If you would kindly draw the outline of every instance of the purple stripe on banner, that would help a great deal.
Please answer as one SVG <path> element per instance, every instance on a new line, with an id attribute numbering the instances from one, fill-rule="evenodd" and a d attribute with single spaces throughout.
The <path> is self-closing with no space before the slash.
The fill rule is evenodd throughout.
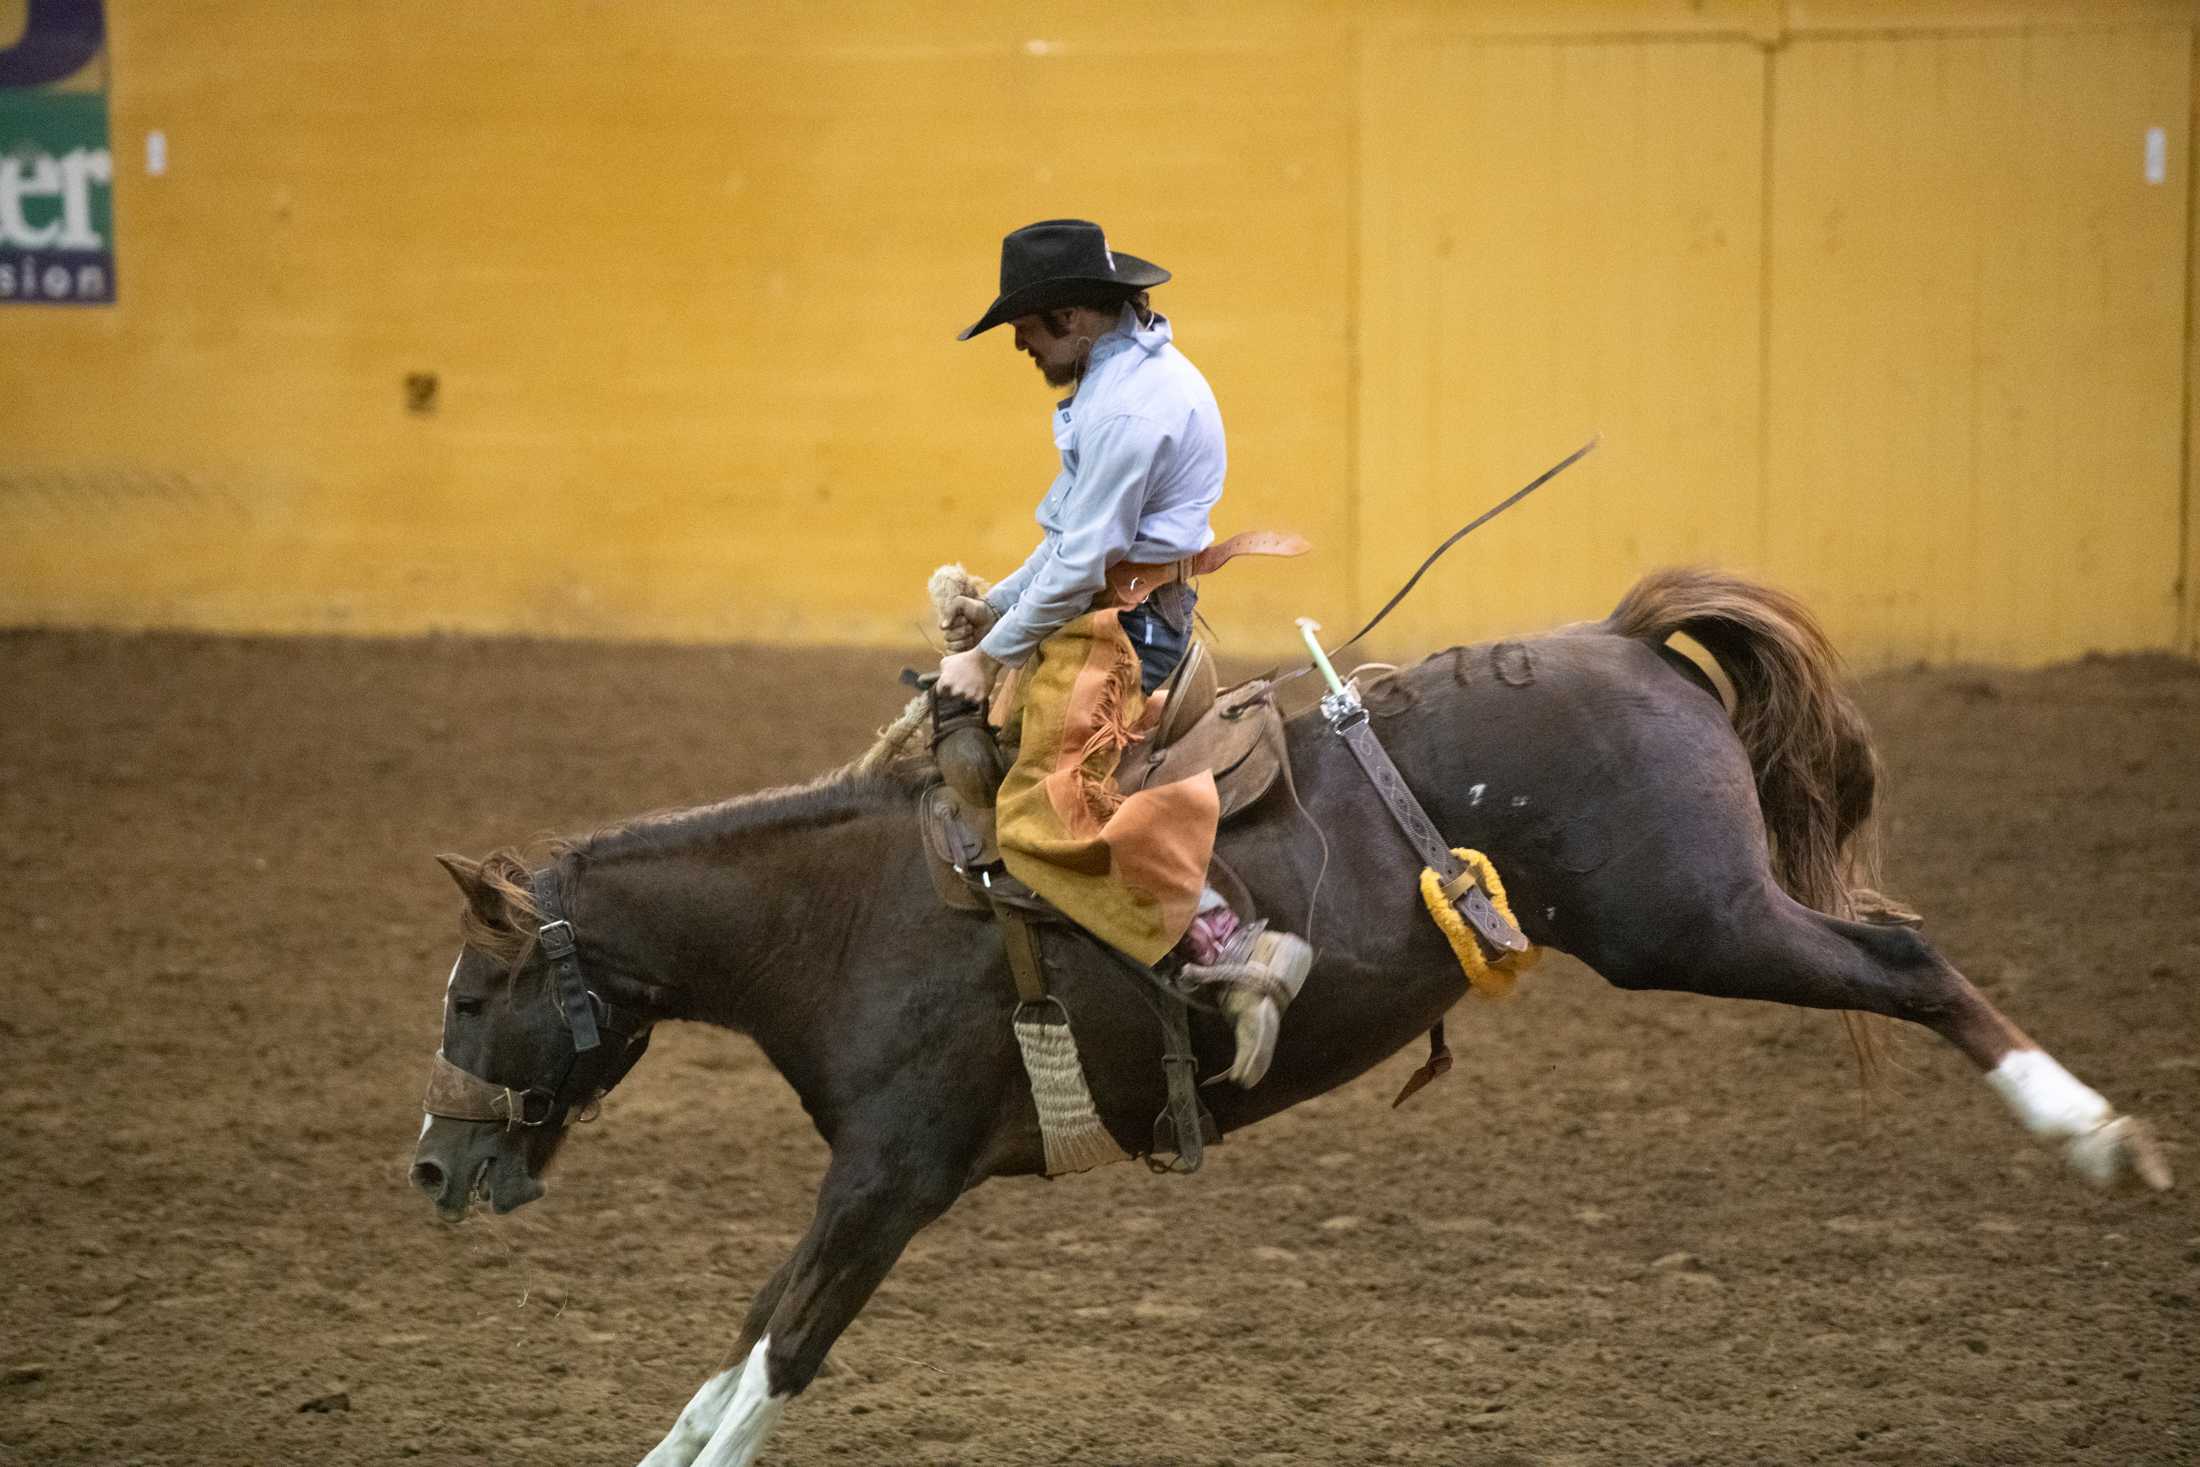
<path id="1" fill-rule="evenodd" d="M 115 267 L 112 252 L 49 252 L 0 249 L 0 304 L 109 304 L 115 301 Z"/>

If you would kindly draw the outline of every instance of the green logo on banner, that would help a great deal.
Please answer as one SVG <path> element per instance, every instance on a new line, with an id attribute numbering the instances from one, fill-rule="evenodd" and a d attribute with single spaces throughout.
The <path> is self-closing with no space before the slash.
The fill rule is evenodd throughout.
<path id="1" fill-rule="evenodd" d="M 29 0 L 24 35 L 11 46 L 0 46 L 0 304 L 102 304 L 115 300 L 112 185 L 113 165 L 108 135 L 103 13 L 97 0 Z"/>

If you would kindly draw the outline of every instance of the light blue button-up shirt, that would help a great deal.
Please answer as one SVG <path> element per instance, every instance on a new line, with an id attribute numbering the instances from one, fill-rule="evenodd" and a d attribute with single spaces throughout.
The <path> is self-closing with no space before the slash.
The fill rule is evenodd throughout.
<path id="1" fill-rule="evenodd" d="M 1189 557 L 1213 542 L 1209 515 L 1222 493 L 1227 464 L 1223 425 L 1205 377 L 1172 344 L 1168 320 L 1155 314 L 1145 326 L 1127 304 L 1116 328 L 1095 342 L 1075 396 L 1056 405 L 1052 427 L 1063 465 L 1034 515 L 1045 537 L 1022 566 L 995 586 L 986 598 L 1000 618 L 979 645 L 1002 663 L 1020 665 L 1043 638 L 1092 608 L 1111 566 L 1120 561 L 1162 563 Z"/>

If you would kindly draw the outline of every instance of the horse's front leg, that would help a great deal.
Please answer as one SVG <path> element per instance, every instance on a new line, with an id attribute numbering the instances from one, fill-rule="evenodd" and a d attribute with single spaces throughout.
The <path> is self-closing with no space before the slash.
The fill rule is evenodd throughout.
<path id="1" fill-rule="evenodd" d="M 744 1467 L 754 1461 L 789 1401 L 813 1380 L 832 1344 L 861 1309 L 916 1232 L 946 1210 L 960 1191 L 965 1172 L 943 1157 L 928 1167 L 922 1150 L 873 1146 L 847 1157 L 837 1152 L 822 1186 L 817 1211 L 800 1245 L 755 1299 L 743 1332 L 744 1362 L 706 1381 L 641 1467 Z"/>

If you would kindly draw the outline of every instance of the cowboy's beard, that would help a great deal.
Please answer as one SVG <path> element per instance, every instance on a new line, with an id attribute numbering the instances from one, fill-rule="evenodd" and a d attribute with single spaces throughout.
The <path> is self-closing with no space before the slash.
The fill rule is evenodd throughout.
<path id="1" fill-rule="evenodd" d="M 1065 361 L 1057 365 L 1032 352 L 1033 359 L 1045 382 L 1054 389 L 1073 385 L 1082 375 L 1090 355 L 1092 344 L 1089 338 L 1079 338 L 1084 345 Z"/>

